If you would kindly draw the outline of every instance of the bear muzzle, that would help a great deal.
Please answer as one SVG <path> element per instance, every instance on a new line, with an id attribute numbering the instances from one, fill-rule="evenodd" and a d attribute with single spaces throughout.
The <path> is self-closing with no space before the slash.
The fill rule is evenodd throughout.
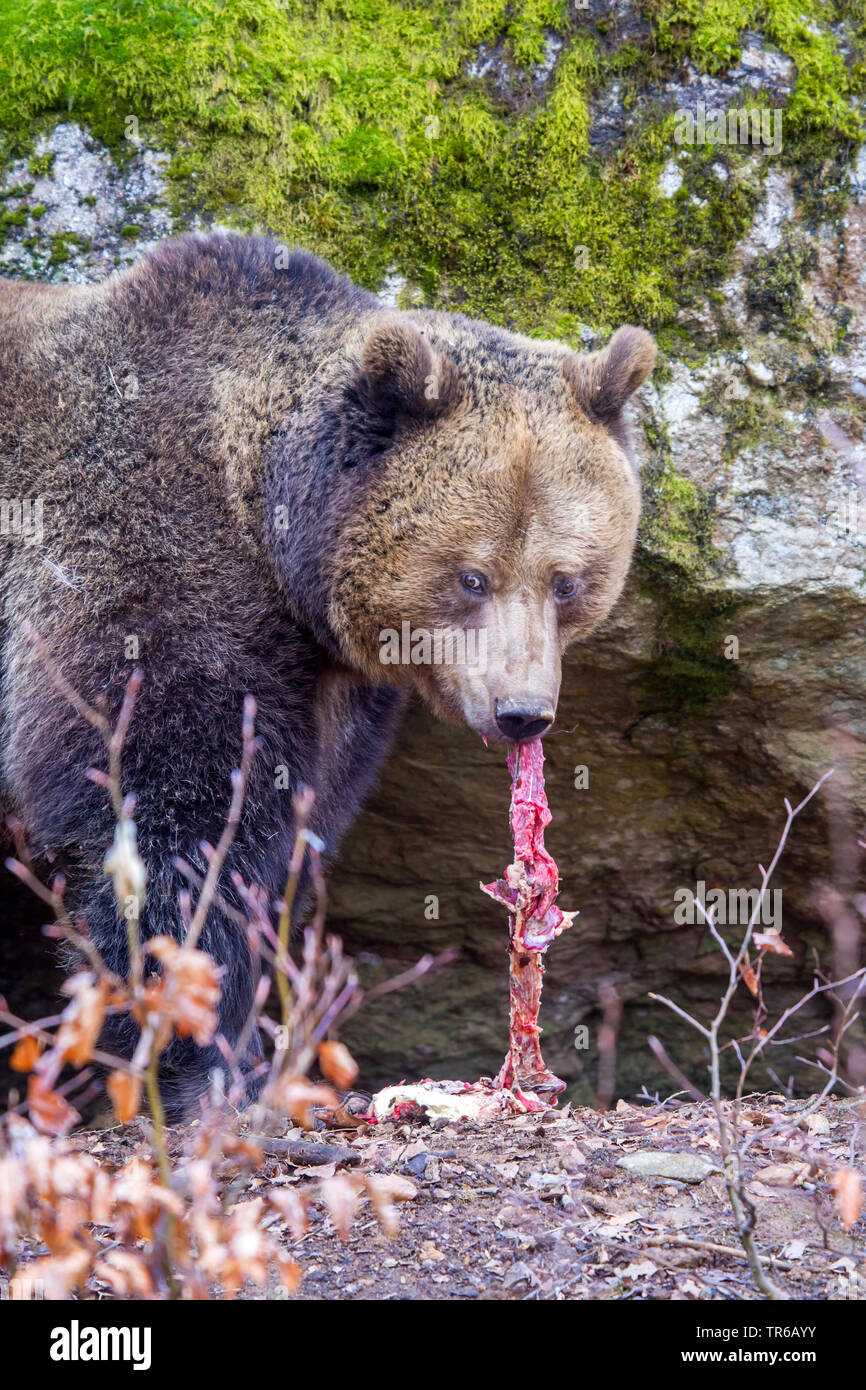
<path id="1" fill-rule="evenodd" d="M 507 741 L 516 743 L 526 741 L 540 737 L 548 731 L 552 725 L 555 717 L 555 710 L 547 700 L 504 700 L 494 699 L 494 715 L 497 728 Z"/>

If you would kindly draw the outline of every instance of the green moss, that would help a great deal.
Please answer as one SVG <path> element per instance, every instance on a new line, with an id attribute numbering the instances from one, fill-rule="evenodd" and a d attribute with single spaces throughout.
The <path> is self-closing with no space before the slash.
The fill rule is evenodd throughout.
<path id="1" fill-rule="evenodd" d="M 677 473 L 667 458 L 667 440 L 650 432 L 648 437 L 653 453 L 642 474 L 644 501 L 636 569 L 641 592 L 653 598 L 657 614 L 652 658 L 643 673 L 638 704 L 639 720 L 656 717 L 675 724 L 697 713 L 728 693 L 737 677 L 735 664 L 724 655 L 724 640 L 739 602 L 728 593 L 712 587 L 719 560 L 711 536 L 711 498 L 693 483 Z"/>
<path id="2" fill-rule="evenodd" d="M 659 448 L 654 461 L 643 470 L 642 479 L 644 495 L 640 541 L 645 572 L 656 570 L 665 576 L 665 586 L 670 587 L 672 583 L 684 591 L 709 577 L 715 558 L 710 535 L 710 500 L 689 480 L 676 473 Z"/>
<path id="3" fill-rule="evenodd" d="M 134 239 L 140 234 L 141 229 L 138 224 L 130 223 L 123 225 L 120 229 L 120 235 L 125 238 Z"/>
<path id="4" fill-rule="evenodd" d="M 70 260 L 71 256 L 70 245 L 61 236 L 53 239 L 52 251 L 49 260 L 49 264 L 53 266 L 58 266 L 63 264 Z"/>
<path id="5" fill-rule="evenodd" d="M 0 125 L 11 142 L 57 115 L 77 119 L 120 152 L 133 115 L 144 138 L 176 151 L 171 172 L 180 217 L 208 208 L 244 228 L 264 227 L 318 251 L 372 287 L 393 267 L 435 302 L 546 335 L 575 320 L 607 328 L 626 318 L 657 326 L 671 318 L 680 299 L 718 269 L 748 222 L 755 190 L 737 186 L 723 203 L 664 198 L 657 178 L 672 149 L 670 120 L 642 113 L 631 136 L 603 157 L 589 149 L 590 99 L 613 75 L 636 74 L 643 58 L 635 46 L 608 53 L 586 17 L 558 0 L 436 0 L 430 5 L 392 0 L 232 0 L 119 0 L 9 0 L 0 19 Z M 564 43 L 545 99 L 526 104 L 468 72 L 479 45 L 500 45 L 504 60 L 529 91 L 529 70 L 543 58 L 547 32 L 557 32 Z M 684 156 L 688 184 L 700 189 L 707 178 L 702 155 Z"/>
<path id="6" fill-rule="evenodd" d="M 862 61 L 847 65 L 831 28 L 849 7 L 826 0 L 646 0 L 646 11 L 653 22 L 660 49 L 693 59 L 704 73 L 718 73 L 735 64 L 741 54 L 741 37 L 746 30 L 760 30 L 769 41 L 794 61 L 797 69 L 797 84 L 784 112 L 785 134 L 808 135 L 814 145 L 816 137 L 828 145 L 842 136 L 857 140 L 862 134 L 862 120 L 851 101 L 862 93 Z M 856 24 L 862 27 L 864 17 L 851 6 Z"/>
<path id="7" fill-rule="evenodd" d="M 0 192 L 0 200 L 5 200 L 14 197 L 23 197 L 28 195 L 32 190 L 34 185 L 31 181 L 24 184 L 12 185 L 1 191 Z"/>
<path id="8" fill-rule="evenodd" d="M 767 409 L 761 398 L 750 392 L 745 396 L 735 398 L 730 404 L 725 416 L 725 436 L 722 453 L 723 461 L 730 462 L 742 450 L 756 445 L 761 439 L 766 437 Z"/>
<path id="9" fill-rule="evenodd" d="M 772 391 L 738 385 L 731 391 L 732 379 L 722 374 L 713 375 L 702 397 L 702 408 L 724 424 L 723 462 L 728 463 L 744 449 L 755 446 L 760 441 L 768 442 L 774 436 L 787 433 Z"/>
<path id="10" fill-rule="evenodd" d="M 53 266 L 58 266 L 69 261 L 74 250 L 83 251 L 89 249 L 90 244 L 88 240 L 73 232 L 69 231 L 56 234 L 51 238 L 49 264 Z"/>
<path id="11" fill-rule="evenodd" d="M 777 248 L 759 257 L 750 269 L 747 285 L 747 300 L 751 308 L 760 314 L 765 328 L 783 330 L 788 337 L 805 332 L 809 325 L 809 317 L 804 308 L 803 299 L 803 279 L 817 264 L 817 256 L 814 244 L 811 240 L 796 232 L 788 231 Z"/>
<path id="12" fill-rule="evenodd" d="M 35 177 L 39 177 L 49 175 L 52 171 L 56 156 L 54 152 L 49 151 L 31 158 L 28 165 L 30 173 Z"/>
<path id="13" fill-rule="evenodd" d="M 566 6 L 564 0 L 528 0 L 524 4 L 514 7 L 514 16 L 509 25 L 507 32 L 512 44 L 514 59 L 521 67 L 528 68 L 540 63 L 544 55 L 545 45 L 545 29 L 558 29 L 562 26 Z"/>

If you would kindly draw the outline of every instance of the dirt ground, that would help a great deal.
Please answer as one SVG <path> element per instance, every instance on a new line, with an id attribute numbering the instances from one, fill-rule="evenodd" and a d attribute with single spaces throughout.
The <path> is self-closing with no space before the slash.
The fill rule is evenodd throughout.
<path id="1" fill-rule="evenodd" d="M 621 1101 L 613 1112 L 563 1109 L 490 1122 L 385 1123 L 361 1129 L 307 1133 L 298 1130 L 259 1140 L 267 1156 L 262 1169 L 232 1184 L 231 1200 L 258 1195 L 268 1184 L 305 1188 L 312 1194 L 310 1231 L 298 1241 L 285 1240 L 305 1272 L 296 1299 L 436 1299 L 747 1300 L 760 1298 L 739 1245 L 721 1173 L 715 1120 L 710 1105 L 667 1101 L 637 1107 Z M 754 1207 L 757 1243 L 769 1274 L 791 1299 L 866 1299 L 866 1219 L 844 1230 L 833 1194 L 833 1173 L 842 1168 L 864 1169 L 865 1114 L 849 1101 L 829 1099 L 805 1117 L 808 1101 L 769 1094 L 751 1096 L 742 1104 L 741 1134 L 749 1143 L 747 1195 Z M 386 1238 L 365 1199 L 346 1240 L 339 1237 L 323 1202 L 314 1196 L 319 1181 L 341 1171 L 397 1175 L 408 1180 L 398 1235 Z M 78 1142 L 107 1163 L 123 1163 L 142 1141 L 135 1125 L 78 1134 Z M 249 1288 L 242 1297 L 287 1298 L 276 1282 L 264 1291 Z M 172 1131 L 172 1148 L 178 1154 L 191 1136 L 189 1125 Z M 623 1166 L 623 1161 L 659 1168 L 662 1174 L 640 1175 Z"/>

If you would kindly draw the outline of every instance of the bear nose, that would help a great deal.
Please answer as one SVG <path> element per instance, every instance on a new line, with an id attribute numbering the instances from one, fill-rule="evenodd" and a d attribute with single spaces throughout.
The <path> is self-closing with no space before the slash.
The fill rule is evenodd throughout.
<path id="1" fill-rule="evenodd" d="M 494 713 L 497 726 L 502 734 L 511 742 L 520 742 L 534 739 L 547 731 L 553 722 L 555 712 L 548 703 L 537 703 L 494 700 Z"/>

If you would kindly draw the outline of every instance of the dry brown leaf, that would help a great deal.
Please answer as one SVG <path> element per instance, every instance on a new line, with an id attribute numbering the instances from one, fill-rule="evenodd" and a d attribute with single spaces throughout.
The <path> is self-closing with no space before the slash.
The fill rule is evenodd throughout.
<path id="1" fill-rule="evenodd" d="M 142 1083 L 140 1079 L 128 1072 L 117 1070 L 110 1074 L 106 1082 L 106 1088 L 117 1119 L 122 1124 L 131 1122 L 139 1113 L 142 1094 Z"/>
<path id="2" fill-rule="evenodd" d="M 742 1117 L 753 1125 L 761 1127 L 769 1126 L 773 1124 L 772 1118 L 764 1112 L 756 1109 L 748 1109 L 743 1111 Z"/>
<path id="3" fill-rule="evenodd" d="M 276 1262 L 282 1284 L 290 1294 L 296 1293 L 300 1285 L 303 1275 L 302 1267 L 294 1260 L 280 1253 L 276 1258 Z"/>
<path id="4" fill-rule="evenodd" d="M 666 1128 L 671 1122 L 674 1117 L 671 1115 L 662 1114 L 650 1117 L 643 1120 L 643 1126 L 648 1129 L 657 1127 Z"/>
<path id="5" fill-rule="evenodd" d="M 332 1177 L 337 1173 L 338 1165 L 336 1161 L 326 1164 L 299 1166 L 294 1168 L 293 1173 L 294 1177 L 307 1177 L 319 1179 L 324 1179 Z"/>
<path id="6" fill-rule="evenodd" d="M 636 1220 L 640 1219 L 642 1213 L 636 1210 L 630 1210 L 625 1212 L 610 1215 L 599 1228 L 598 1235 L 604 1239 L 613 1239 L 621 1234 L 625 1226 Z"/>
<path id="7" fill-rule="evenodd" d="M 771 927 L 765 932 L 755 932 L 752 939 L 756 947 L 771 953 L 787 957 L 793 957 L 794 953 L 784 940 L 777 929 Z"/>
<path id="8" fill-rule="evenodd" d="M 238 1287 L 246 1279 L 263 1286 L 267 1280 L 267 1258 L 268 1252 L 266 1236 L 261 1226 L 264 1203 L 262 1196 L 235 1204 L 229 1214 L 229 1237 L 228 1241 L 229 1259 L 222 1272 L 223 1279 L 231 1287 Z"/>
<path id="9" fill-rule="evenodd" d="M 91 1060 L 104 1020 L 108 987 L 105 981 L 96 981 L 89 972 L 80 971 L 67 980 L 63 987 L 64 992 L 73 995 L 70 1003 L 63 1012 L 61 1025 L 56 1036 L 55 1047 L 61 1056 L 76 1066 L 83 1066 Z"/>
<path id="10" fill-rule="evenodd" d="M 312 1118 L 311 1111 L 314 1106 L 336 1107 L 340 1102 L 332 1086 L 314 1083 L 303 1076 L 284 1075 L 277 1078 L 276 1082 L 270 1087 L 266 1099 L 278 1109 L 288 1114 L 306 1131 L 312 1128 Z"/>
<path id="11" fill-rule="evenodd" d="M 615 1113 L 619 1115 L 637 1116 L 641 1115 L 640 1109 L 632 1105 L 623 1098 L 618 1098 L 615 1108 Z"/>
<path id="12" fill-rule="evenodd" d="M 347 1239 L 357 1211 L 363 1181 L 360 1177 L 341 1174 L 337 1174 L 321 1183 L 320 1192 L 336 1229 L 341 1238 Z"/>
<path id="13" fill-rule="evenodd" d="M 846 1230 L 853 1226 L 859 1219 L 862 1206 L 862 1180 L 859 1172 L 849 1168 L 840 1168 L 835 1171 L 832 1178 L 833 1195 L 842 1225 Z"/>
<path id="14" fill-rule="evenodd" d="M 388 1236 L 396 1235 L 399 1225 L 396 1203 L 414 1199 L 418 1194 L 418 1188 L 408 1179 L 395 1175 L 366 1175 L 366 1186 L 374 1211 L 381 1227 Z"/>
<path id="15" fill-rule="evenodd" d="M 306 1233 L 308 1226 L 306 1203 L 302 1195 L 290 1188 L 270 1188 L 268 1192 L 268 1197 L 272 1205 L 278 1212 L 288 1227 L 293 1240 L 297 1241 Z"/>
<path id="16" fill-rule="evenodd" d="M 219 982 L 224 971 L 203 951 L 183 946 L 170 937 L 163 935 L 147 941 L 146 950 L 161 962 L 163 971 L 161 980 L 151 982 L 148 988 L 148 1005 L 174 1025 L 180 1036 L 191 1036 L 200 1047 L 212 1042 L 218 1027 Z"/>
<path id="17" fill-rule="evenodd" d="M 95 1275 L 107 1284 L 117 1296 L 147 1299 L 153 1292 L 153 1284 L 151 1275 L 143 1258 L 135 1253 L 119 1249 L 108 1251 L 104 1258 L 96 1263 L 94 1269 Z"/>
<path id="18" fill-rule="evenodd" d="M 755 1178 L 771 1186 L 792 1186 L 797 1182 L 808 1176 L 811 1166 L 807 1163 L 794 1163 L 770 1165 L 762 1168 L 755 1173 Z"/>
<path id="19" fill-rule="evenodd" d="M 34 1035 L 30 1034 L 19 1039 L 12 1052 L 10 1059 L 10 1065 L 13 1070 L 22 1073 L 29 1073 L 37 1062 L 42 1050 L 42 1044 Z"/>
<path id="20" fill-rule="evenodd" d="M 428 1239 L 422 1242 L 419 1251 L 419 1258 L 422 1263 L 437 1263 L 446 1259 L 445 1255 L 435 1244 L 433 1240 Z"/>
<path id="21" fill-rule="evenodd" d="M 337 1041 L 325 1041 L 319 1045 L 318 1054 L 319 1065 L 325 1077 L 336 1086 L 345 1090 L 352 1086 L 358 1076 L 359 1068 L 349 1049 L 342 1043 Z"/>
<path id="22" fill-rule="evenodd" d="M 20 1272 L 25 1273 L 32 1286 L 38 1288 L 42 1297 L 50 1301 L 69 1300 L 73 1292 L 83 1284 L 89 1272 L 90 1258 L 88 1251 L 80 1247 L 65 1254 L 45 1257 L 20 1267 Z"/>
<path id="23" fill-rule="evenodd" d="M 27 1101 L 30 1118 L 37 1129 L 46 1134 L 57 1136 L 67 1133 L 80 1118 L 79 1114 L 59 1093 L 54 1090 L 45 1078 L 38 1073 L 31 1073 L 28 1083 Z"/>

